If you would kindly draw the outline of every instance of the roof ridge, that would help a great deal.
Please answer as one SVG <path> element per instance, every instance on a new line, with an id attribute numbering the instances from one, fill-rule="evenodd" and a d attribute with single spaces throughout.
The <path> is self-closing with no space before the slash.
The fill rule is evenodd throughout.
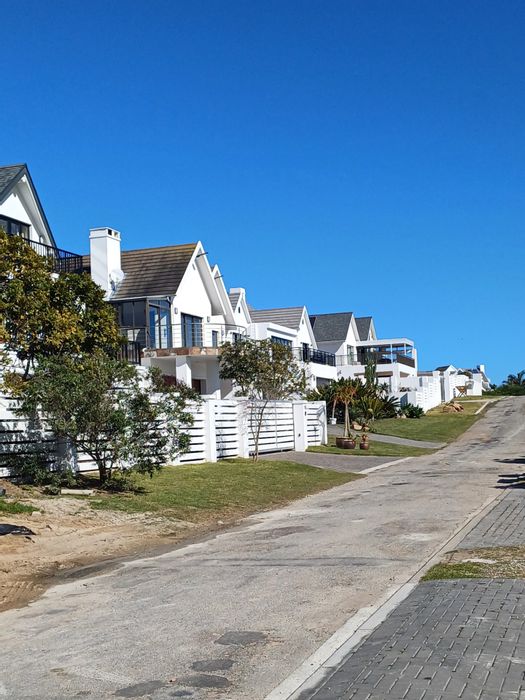
<path id="1" fill-rule="evenodd" d="M 128 250 L 121 250 L 122 254 L 135 252 L 150 251 L 154 251 L 172 249 L 187 247 L 196 247 L 198 243 L 196 241 L 191 243 L 178 244 L 163 246 L 158 246 L 150 247 L 152 246 L 141 248 L 136 248 Z"/>

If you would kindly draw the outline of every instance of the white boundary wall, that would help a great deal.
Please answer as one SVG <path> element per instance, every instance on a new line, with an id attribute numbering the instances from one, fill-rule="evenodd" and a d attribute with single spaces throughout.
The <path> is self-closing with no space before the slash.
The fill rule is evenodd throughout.
<path id="1" fill-rule="evenodd" d="M 237 457 L 247 457 L 253 452 L 255 441 L 250 418 L 252 414 L 249 401 L 245 399 L 219 400 L 209 398 L 198 404 L 190 405 L 190 411 L 194 417 L 194 423 L 186 429 L 190 436 L 190 447 L 188 452 L 180 457 L 175 463 L 195 463 Z M 326 403 L 301 401 L 270 401 L 264 409 L 259 445 L 259 453 L 290 450 L 305 451 L 309 445 L 319 445 L 327 441 Z M 13 410 L 15 402 L 7 396 L 0 394 L 0 476 L 5 474 L 5 458 L 11 454 L 29 455 L 45 446 L 49 451 L 50 461 L 54 461 L 59 455 L 66 457 L 64 445 L 60 445 L 45 426 L 32 426 L 26 421 L 16 416 Z M 88 455 L 80 453 L 72 457 L 79 471 L 91 471 L 96 467 Z"/>

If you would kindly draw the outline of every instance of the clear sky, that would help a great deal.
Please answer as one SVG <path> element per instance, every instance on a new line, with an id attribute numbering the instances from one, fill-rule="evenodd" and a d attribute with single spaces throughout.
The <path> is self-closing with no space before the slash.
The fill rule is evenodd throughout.
<path id="1" fill-rule="evenodd" d="M 257 308 L 306 304 L 311 313 L 351 310 L 360 315 L 373 315 L 381 337 L 407 336 L 416 340 L 422 369 L 449 363 L 469 367 L 483 361 L 495 381 L 525 367 L 523 305 L 525 194 L 525 3 L 521 0 L 394 0 L 247 0 L 241 1 L 23 0 L 2 6 L 2 108 L 0 112 L 0 164 L 28 162 L 59 247 L 87 253 L 89 227 L 107 225 L 121 230 L 125 249 L 203 240 L 211 262 L 218 262 L 228 286 L 246 286 L 250 302 Z"/>

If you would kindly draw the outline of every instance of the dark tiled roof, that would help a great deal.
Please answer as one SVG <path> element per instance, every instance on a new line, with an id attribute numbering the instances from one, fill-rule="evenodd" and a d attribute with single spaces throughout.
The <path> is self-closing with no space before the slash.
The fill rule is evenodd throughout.
<path id="1" fill-rule="evenodd" d="M 26 169 L 26 164 L 18 164 L 16 165 L 6 166 L 0 167 L 0 202 L 8 194 L 24 173 Z"/>
<path id="2" fill-rule="evenodd" d="M 161 295 L 172 295 L 176 293 L 197 244 L 192 243 L 184 245 L 142 249 L 122 252 L 121 257 L 121 264 L 124 274 L 124 278 L 113 296 L 112 300 Z"/>
<path id="3" fill-rule="evenodd" d="M 240 293 L 229 293 L 229 297 L 231 304 L 233 310 L 235 310 L 240 297 Z"/>
<path id="4" fill-rule="evenodd" d="M 304 307 L 292 307 L 288 308 L 273 309 L 259 310 L 250 310 L 251 319 L 253 323 L 266 322 L 271 322 L 292 329 L 298 330 L 304 309 Z"/>
<path id="5" fill-rule="evenodd" d="M 353 316 L 353 312 L 343 312 L 337 313 L 322 314 L 310 317 L 314 332 L 315 337 L 317 342 L 338 341 L 342 341 L 347 338 L 348 330 L 350 324 Z"/>
<path id="6" fill-rule="evenodd" d="M 441 366 L 436 368 L 435 371 L 439 371 L 442 372 L 446 370 L 453 365 L 448 364 L 450 365 Z"/>
<path id="7" fill-rule="evenodd" d="M 121 266 L 125 277 L 110 300 L 121 300 L 157 296 L 174 295 L 177 291 L 197 244 L 192 243 L 182 245 L 124 251 L 121 254 Z M 83 256 L 84 269 L 89 272 L 90 266 L 90 256 Z"/>
<path id="8" fill-rule="evenodd" d="M 369 333 L 372 320 L 372 317 L 360 317 L 355 319 L 359 337 L 360 341 L 364 341 L 368 340 Z"/>

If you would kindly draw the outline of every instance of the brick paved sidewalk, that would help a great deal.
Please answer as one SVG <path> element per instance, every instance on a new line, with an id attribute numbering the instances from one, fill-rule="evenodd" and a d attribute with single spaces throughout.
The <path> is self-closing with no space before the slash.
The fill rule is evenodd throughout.
<path id="1" fill-rule="evenodd" d="M 525 700 L 525 580 L 505 579 L 464 579 L 460 580 L 423 582 L 403 601 L 371 635 L 353 650 L 335 672 L 316 688 L 299 696 L 301 700 L 487 700 Z M 468 535 L 461 544 L 461 548 L 525 544 L 525 491 L 511 489 Z"/>

